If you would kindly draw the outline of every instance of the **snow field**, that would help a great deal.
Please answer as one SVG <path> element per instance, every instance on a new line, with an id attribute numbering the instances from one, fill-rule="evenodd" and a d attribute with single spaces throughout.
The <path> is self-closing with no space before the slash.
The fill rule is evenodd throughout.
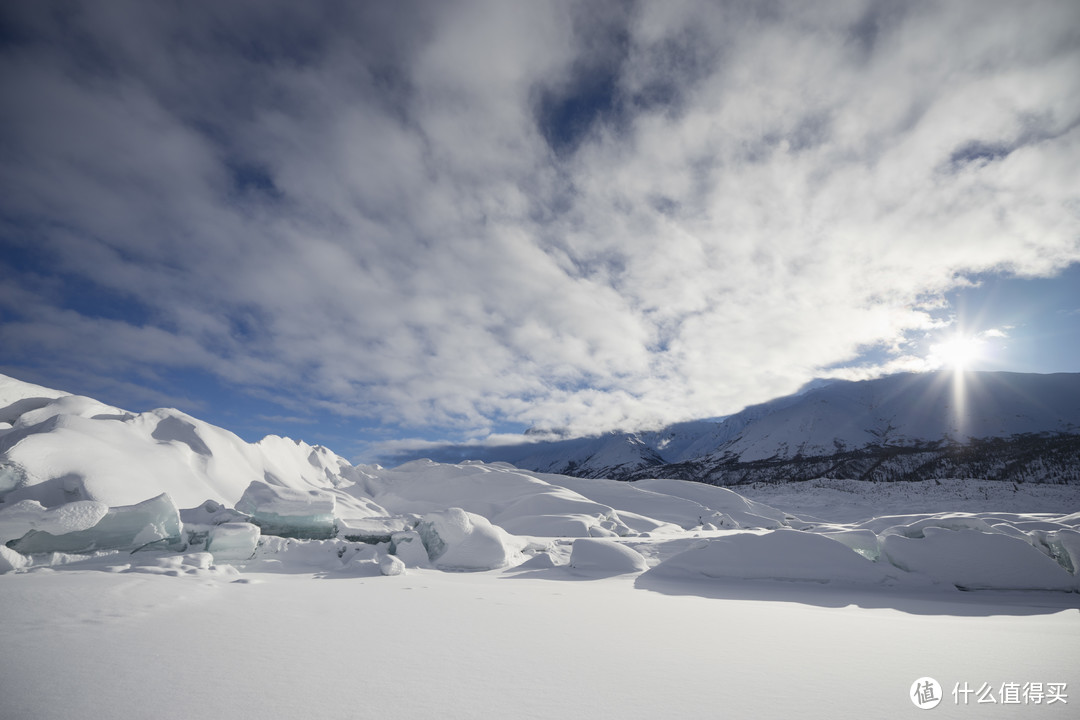
<path id="1" fill-rule="evenodd" d="M 701 583 L 672 581 L 658 591 L 635 590 L 633 576 L 560 580 L 499 571 L 467 574 L 410 569 L 406 575 L 321 578 L 305 574 L 243 572 L 244 584 L 194 568 L 175 574 L 78 570 L 69 567 L 7 576 L 0 584 L 0 601 L 5 609 L 4 693 L 0 697 L 0 716 L 24 718 L 189 718 L 193 716 L 403 718 L 425 717 L 606 718 L 703 717 L 814 718 L 918 717 L 906 695 L 912 680 L 929 674 L 949 690 L 957 682 L 1077 681 L 1079 614 L 1050 602 L 984 595 L 966 603 L 915 594 L 887 607 L 858 607 L 867 597 L 798 584 L 756 590 L 761 596 L 710 597 Z M 935 709 L 935 717 L 970 717 L 981 708 L 953 707 L 951 700 Z M 1071 706 L 1027 708 L 1036 717 L 1071 717 Z"/>

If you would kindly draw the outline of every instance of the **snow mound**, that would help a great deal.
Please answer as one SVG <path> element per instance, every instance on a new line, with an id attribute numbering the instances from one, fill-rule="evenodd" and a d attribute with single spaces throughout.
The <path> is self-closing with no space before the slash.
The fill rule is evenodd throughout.
<path id="1" fill-rule="evenodd" d="M 569 566 L 576 571 L 609 575 L 644 572 L 649 569 L 644 557 L 632 548 L 611 540 L 583 538 L 574 541 L 571 552 Z"/>
<path id="2" fill-rule="evenodd" d="M 385 576 L 395 576 L 404 574 L 406 571 L 405 563 L 398 557 L 391 555 L 385 555 L 380 558 L 378 562 L 380 573 Z"/>
<path id="3" fill-rule="evenodd" d="M 514 548 L 511 536 L 500 528 L 493 525 L 485 518 L 457 507 L 425 515 L 417 528 L 430 560 L 437 568 L 445 570 L 489 570 L 505 567 L 515 555 L 518 548 Z"/>
<path id="4" fill-rule="evenodd" d="M 76 500 L 94 500 L 113 507 L 130 505 L 166 491 L 181 507 L 191 507 L 208 497 L 227 505 L 234 505 L 252 481 L 263 481 L 295 489 L 347 487 L 355 481 L 356 468 L 328 450 L 272 435 L 252 445 L 231 433 L 170 408 L 135 414 L 91 399 L 43 389 L 0 376 L 0 499 L 9 502 L 30 499 L 51 507 Z M 386 515 L 382 509 L 356 501 L 349 509 L 353 516 Z"/>

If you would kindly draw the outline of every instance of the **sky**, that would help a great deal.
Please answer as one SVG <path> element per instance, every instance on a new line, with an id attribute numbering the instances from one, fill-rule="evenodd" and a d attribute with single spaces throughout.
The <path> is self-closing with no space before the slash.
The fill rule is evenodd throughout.
<path id="1" fill-rule="evenodd" d="M 950 366 L 1035 372 L 1080 372 L 1080 4 L 1063 1 L 611 2 L 51 2 L 0 5 L 0 372 L 137 410 L 173 406 L 254 440 L 270 432 L 325 444 L 346 457 L 370 460 L 418 441 L 475 441 L 536 428 L 585 434 L 721 416 L 796 390 L 816 377 L 861 378 Z"/>

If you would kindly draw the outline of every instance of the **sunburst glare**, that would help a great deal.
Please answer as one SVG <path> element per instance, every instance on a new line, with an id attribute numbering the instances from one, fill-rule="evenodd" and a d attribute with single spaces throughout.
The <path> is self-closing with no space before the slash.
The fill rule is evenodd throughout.
<path id="1" fill-rule="evenodd" d="M 957 335 L 947 340 L 931 346 L 928 361 L 936 368 L 949 368 L 958 372 L 966 370 L 983 358 L 985 341 L 973 336 Z"/>

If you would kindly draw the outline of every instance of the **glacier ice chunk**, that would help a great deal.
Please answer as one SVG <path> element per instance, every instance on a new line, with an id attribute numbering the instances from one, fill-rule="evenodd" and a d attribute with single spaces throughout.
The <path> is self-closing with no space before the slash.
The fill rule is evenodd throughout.
<path id="1" fill-rule="evenodd" d="M 251 521 L 260 527 L 263 534 L 302 539 L 331 539 L 337 534 L 334 515 L 335 509 L 335 500 L 333 496 L 320 490 L 299 490 L 271 485 L 260 481 L 252 481 L 236 504 L 236 509 L 251 516 Z"/>
<path id="2" fill-rule="evenodd" d="M 16 570 L 29 565 L 29 559 L 12 549 L 6 546 L 0 545 L 0 574 Z"/>
<path id="3" fill-rule="evenodd" d="M 896 535 L 916 539 L 923 538 L 927 531 L 931 532 L 942 529 L 955 531 L 968 530 L 986 533 L 992 533 L 996 532 L 985 519 L 967 513 L 942 513 L 923 518 L 911 523 L 889 527 L 880 533 L 882 537 Z"/>
<path id="4" fill-rule="evenodd" d="M 848 547 L 869 560 L 876 562 L 880 556 L 880 542 L 878 536 L 870 530 L 860 529 L 844 530 L 819 533 Z"/>
<path id="5" fill-rule="evenodd" d="M 261 535 L 260 529 L 257 525 L 247 522 L 228 522 L 211 526 L 205 548 L 211 553 L 216 561 L 242 561 L 251 558 L 254 554 Z"/>
<path id="6" fill-rule="evenodd" d="M 58 535 L 90 528 L 97 524 L 106 514 L 109 509 L 106 504 L 93 501 L 76 501 L 48 509 L 36 500 L 22 500 L 0 509 L 0 543 L 19 538 L 32 530 L 43 531 Z"/>
<path id="7" fill-rule="evenodd" d="M 369 543 L 390 542 L 394 534 L 412 529 L 418 520 L 416 516 L 377 516 L 362 518 L 337 518 L 338 535 L 348 541 Z"/>
<path id="8" fill-rule="evenodd" d="M 172 547 L 181 544 L 181 525 L 179 513 L 168 494 L 163 494 L 134 505 L 110 508 L 96 524 L 86 529 L 58 534 L 40 530 L 31 530 L 19 539 L 7 542 L 7 546 L 23 554 L 49 553 L 53 552 L 70 553 L 83 553 L 99 550 L 127 549 L 136 550 L 149 545 Z"/>
<path id="9" fill-rule="evenodd" d="M 184 509 L 179 510 L 181 520 L 185 527 L 200 525 L 211 526 L 234 522 L 246 522 L 250 519 L 248 515 L 231 508 L 227 507 L 212 499 L 208 499 L 200 505 L 194 508 Z"/>
<path id="10" fill-rule="evenodd" d="M 429 558 L 421 536 L 417 531 L 413 530 L 394 533 L 391 537 L 389 552 L 402 560 L 407 567 L 430 567 Z"/>
<path id="11" fill-rule="evenodd" d="M 430 560 L 437 568 L 445 570 L 489 570 L 507 566 L 514 552 L 507 544 L 508 534 L 500 528 L 491 524 L 486 518 L 457 508 L 451 508 L 445 511 L 430 513 L 424 516 L 417 528 Z"/>
<path id="12" fill-rule="evenodd" d="M 333 539 L 327 540 L 309 540 L 265 535 L 260 538 L 253 557 L 242 564 L 246 570 L 277 572 L 310 572 L 319 571 L 338 572 L 351 565 L 376 559 L 379 551 L 375 546 Z M 373 573 L 378 571 L 372 561 Z"/>
<path id="13" fill-rule="evenodd" d="M 1038 530 L 1033 531 L 1031 540 L 1035 543 L 1038 548 L 1043 550 L 1064 569 L 1075 576 L 1080 572 L 1080 532 L 1067 528 L 1062 528 L 1054 531 Z"/>

